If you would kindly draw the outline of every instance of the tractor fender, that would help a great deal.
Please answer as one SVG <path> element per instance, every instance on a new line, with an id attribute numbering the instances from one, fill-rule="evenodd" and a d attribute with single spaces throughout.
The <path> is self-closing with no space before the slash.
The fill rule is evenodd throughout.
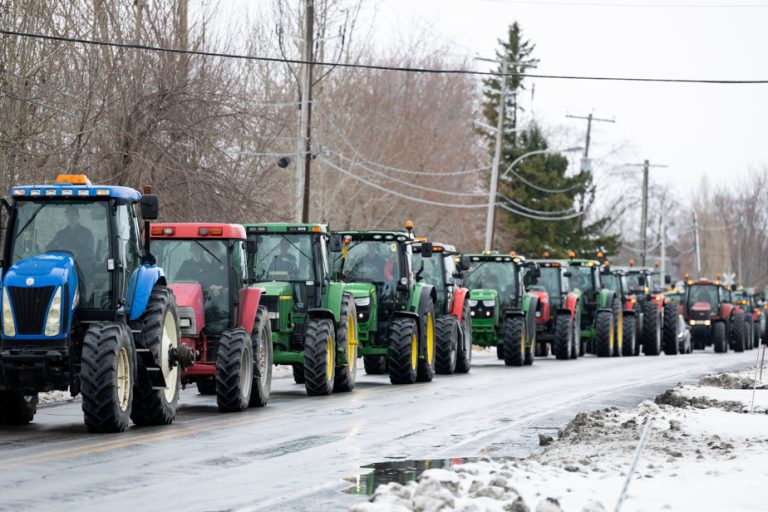
<path id="1" fill-rule="evenodd" d="M 418 322 L 419 318 L 419 314 L 415 312 L 407 311 L 397 311 L 393 313 L 393 317 L 398 318 L 410 318 L 414 319 Z"/>
<path id="2" fill-rule="evenodd" d="M 721 305 L 720 314 L 720 316 L 725 319 L 730 318 L 734 308 L 734 305 L 725 303 Z"/>
<path id="3" fill-rule="evenodd" d="M 528 337 L 528 341 L 532 341 L 534 335 L 536 330 L 535 323 L 536 319 L 535 314 L 538 307 L 539 297 L 526 293 L 523 299 L 527 333 Z"/>
<path id="4" fill-rule="evenodd" d="M 420 306 L 424 300 L 430 300 L 435 304 L 437 300 L 437 295 L 433 286 L 425 283 L 417 283 L 414 288 L 409 304 L 408 311 L 419 313 L 420 311 Z"/>
<path id="5" fill-rule="evenodd" d="M 612 304 L 615 294 L 616 293 L 611 290 L 604 289 L 599 292 L 598 310 L 605 309 L 612 310 Z"/>
<path id="6" fill-rule="evenodd" d="M 344 283 L 333 282 L 328 285 L 328 289 L 324 307 L 333 313 L 334 322 L 337 326 L 341 318 L 341 307 L 343 298 L 345 293 L 351 297 L 355 297 L 349 292 L 345 292 L 345 287 Z"/>
<path id="7" fill-rule="evenodd" d="M 546 323 L 550 318 L 550 305 L 548 293 L 544 290 L 540 290 L 532 290 L 528 293 L 538 299 L 539 308 L 541 306 L 541 316 L 536 318 L 536 321 L 540 323 Z"/>
<path id="8" fill-rule="evenodd" d="M 569 312 L 570 316 L 573 318 L 578 307 L 579 296 L 570 292 L 566 297 L 565 304 L 565 310 Z M 563 312 L 561 308 L 558 313 Z"/>
<path id="9" fill-rule="evenodd" d="M 243 288 L 239 292 L 239 317 L 238 322 L 250 335 L 253 331 L 255 321 L 260 304 L 260 300 L 263 289 L 254 287 Z"/>
<path id="10" fill-rule="evenodd" d="M 636 302 L 636 299 L 634 295 L 629 295 L 625 301 L 624 304 L 624 310 L 625 314 L 629 312 L 630 311 L 634 311 L 634 306 L 635 302 L 633 302 L 633 298 Z"/>
<path id="11" fill-rule="evenodd" d="M 453 297 L 453 302 L 451 310 L 451 314 L 457 318 L 460 323 L 463 319 L 462 316 L 465 302 L 468 299 L 469 291 L 467 288 L 460 287 L 455 290 Z"/>
<path id="12" fill-rule="evenodd" d="M 332 321 L 335 326 L 336 320 L 334 316 L 333 311 L 327 308 L 313 308 L 307 310 L 307 314 L 310 319 L 327 319 Z"/>
<path id="13" fill-rule="evenodd" d="M 163 270 L 159 267 L 147 265 L 142 265 L 135 270 L 132 274 L 129 283 L 128 290 L 125 297 L 125 309 L 129 311 L 129 321 L 135 321 L 143 315 L 154 287 L 158 282 L 164 285 L 166 284 L 165 276 Z"/>

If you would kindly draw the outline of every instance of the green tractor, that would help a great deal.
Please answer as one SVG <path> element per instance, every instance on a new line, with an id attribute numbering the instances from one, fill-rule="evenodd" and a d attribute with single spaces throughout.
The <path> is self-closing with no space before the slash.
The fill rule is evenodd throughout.
<path id="1" fill-rule="evenodd" d="M 328 246 L 331 236 L 325 224 L 262 223 L 245 225 L 248 241 L 248 264 L 251 283 L 263 289 L 260 303 L 268 309 L 272 333 L 274 364 L 292 365 L 295 382 L 305 385 L 308 395 L 327 395 L 336 392 L 352 391 L 356 378 L 358 314 L 353 297 L 346 284 L 334 281 L 331 277 Z"/>
<path id="2" fill-rule="evenodd" d="M 470 290 L 469 303 L 472 321 L 472 340 L 475 345 L 484 346 L 495 346 L 498 358 L 503 360 L 507 366 L 532 365 L 536 348 L 536 316 L 540 303 L 537 296 L 524 290 L 523 283 L 523 271 L 528 267 L 532 267 L 535 274 L 539 268 L 521 256 L 511 255 L 501 255 L 495 252 L 485 252 L 481 254 L 468 254 L 471 267 L 465 274 L 465 284 Z"/>
<path id="3" fill-rule="evenodd" d="M 575 253 L 571 251 L 569 260 L 562 262 L 568 267 L 564 275 L 569 281 L 569 289 L 579 293 L 580 297 L 579 303 L 581 326 L 581 343 L 580 352 L 594 353 L 599 357 L 617 357 L 622 355 L 623 325 L 623 310 L 620 297 L 612 290 L 603 287 L 601 279 L 600 266 L 599 261 L 584 259 L 575 259 Z"/>
<path id="4" fill-rule="evenodd" d="M 348 283 L 346 289 L 352 293 L 358 308 L 359 338 L 359 353 L 363 358 L 365 370 L 369 374 L 388 374 L 392 384 L 407 384 L 432 381 L 435 371 L 436 335 L 435 307 L 437 296 L 434 286 L 416 279 L 412 263 L 413 225 L 410 221 L 406 223 L 406 231 L 341 231 L 341 248 L 337 244 L 332 248 L 337 254 L 334 267 L 339 278 Z M 431 249 L 424 251 L 423 257 L 433 257 Z"/>

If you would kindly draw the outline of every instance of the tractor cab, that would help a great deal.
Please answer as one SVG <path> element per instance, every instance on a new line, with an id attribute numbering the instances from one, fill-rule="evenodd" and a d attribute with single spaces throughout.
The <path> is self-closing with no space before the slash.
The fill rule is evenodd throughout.
<path id="1" fill-rule="evenodd" d="M 695 326 L 702 325 L 709 326 L 712 320 L 720 318 L 721 305 L 726 301 L 726 291 L 719 281 L 705 280 L 698 280 L 696 281 L 689 281 L 684 301 L 684 314 L 691 326 Z"/>
<path id="2" fill-rule="evenodd" d="M 583 298 L 584 307 L 590 310 L 597 308 L 599 300 L 600 290 L 603 289 L 600 270 L 600 265 L 598 261 L 581 259 L 571 259 L 564 263 L 567 265 L 567 271 L 565 275 L 570 290 L 578 290 Z"/>
<path id="3" fill-rule="evenodd" d="M 552 260 L 535 260 L 538 267 L 538 271 L 533 271 L 530 269 L 526 269 L 523 278 L 525 289 L 532 292 L 546 292 L 549 301 L 553 308 L 564 306 L 564 299 L 570 290 L 568 285 L 568 281 L 565 275 L 567 268 L 560 261 Z"/>
<path id="4" fill-rule="evenodd" d="M 486 317 L 488 312 L 493 313 L 496 308 L 502 310 L 521 307 L 521 303 L 524 292 L 523 281 L 523 271 L 526 266 L 525 258 L 521 256 L 505 255 L 484 253 L 468 255 L 471 268 L 465 274 L 465 284 L 470 290 L 470 306 L 475 313 L 475 317 Z"/>
<path id="5" fill-rule="evenodd" d="M 428 243 L 424 240 L 412 245 L 412 257 L 416 281 L 424 281 L 434 286 L 437 294 L 436 311 L 441 312 L 446 312 L 453 301 L 455 291 L 462 286 L 463 271 L 469 270 L 470 265 L 469 258 L 460 256 L 454 246 L 438 243 Z M 426 257 L 422 254 L 426 251 L 432 251 L 431 255 Z"/>

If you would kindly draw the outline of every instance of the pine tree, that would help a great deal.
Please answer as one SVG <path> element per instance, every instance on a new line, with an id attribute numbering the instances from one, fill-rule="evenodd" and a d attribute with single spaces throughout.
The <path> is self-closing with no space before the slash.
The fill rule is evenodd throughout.
<path id="1" fill-rule="evenodd" d="M 537 220 L 529 217 L 567 217 L 576 212 L 589 210 L 595 200 L 595 188 L 590 171 L 567 175 L 568 161 L 560 152 L 529 155 L 518 162 L 505 179 L 501 179 L 499 185 L 499 201 L 516 212 L 511 212 L 501 207 L 497 207 L 494 246 L 505 251 L 511 249 L 531 257 L 539 257 L 546 251 L 553 257 L 564 257 L 571 248 L 584 257 L 593 256 L 598 248 L 609 254 L 616 253 L 620 237 L 602 233 L 610 219 L 606 217 L 587 224 L 583 216 L 554 221 Z M 513 74 L 523 73 L 537 62 L 532 56 L 535 45 L 524 39 L 519 25 L 515 22 L 509 28 L 506 41 L 499 41 L 501 48 L 497 53 L 499 60 L 506 59 L 509 63 L 507 81 L 502 158 L 500 164 L 500 177 L 512 163 L 526 153 L 550 149 L 542 129 L 535 122 L 522 131 L 517 131 L 518 113 L 523 111 L 518 101 L 520 91 L 524 90 L 524 78 Z M 489 125 L 495 126 L 502 78 L 494 76 L 483 81 L 486 88 L 483 112 Z M 493 154 L 495 139 L 492 134 L 482 133 L 489 142 L 489 150 Z M 552 212 L 548 216 L 540 212 Z M 503 69 L 499 63 L 498 72 Z"/>

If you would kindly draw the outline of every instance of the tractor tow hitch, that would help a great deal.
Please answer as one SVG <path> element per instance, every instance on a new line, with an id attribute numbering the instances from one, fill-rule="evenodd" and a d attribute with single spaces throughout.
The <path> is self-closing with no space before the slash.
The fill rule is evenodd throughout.
<path id="1" fill-rule="evenodd" d="M 179 366 L 180 370 L 183 371 L 194 365 L 197 355 L 197 351 L 182 343 L 177 347 L 170 347 L 168 360 L 170 369 L 176 366 Z"/>

